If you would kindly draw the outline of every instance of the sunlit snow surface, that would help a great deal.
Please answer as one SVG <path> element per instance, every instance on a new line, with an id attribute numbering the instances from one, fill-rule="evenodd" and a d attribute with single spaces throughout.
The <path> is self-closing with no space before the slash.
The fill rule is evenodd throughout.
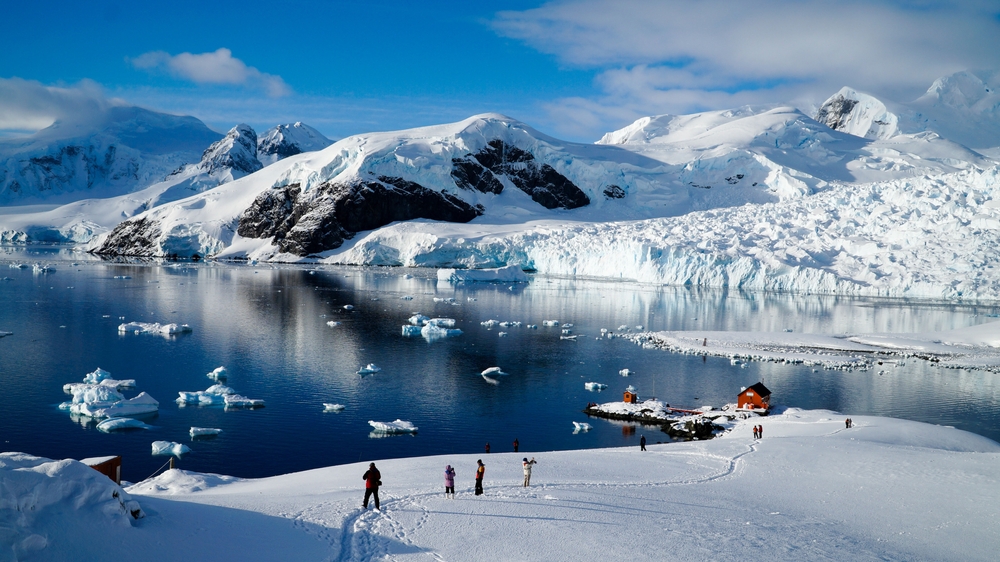
<path id="1" fill-rule="evenodd" d="M 988 439 L 950 428 L 878 417 L 854 416 L 854 428 L 845 429 L 844 416 L 835 412 L 793 410 L 737 422 L 729 434 L 711 441 L 665 444 L 648 443 L 646 453 L 635 448 L 531 453 L 537 460 L 530 487 L 522 487 L 521 453 L 467 454 L 376 461 L 383 478 L 381 513 L 360 509 L 366 462 L 255 480 L 171 470 L 127 489 L 148 515 L 137 530 L 125 523 L 109 524 L 112 482 L 92 470 L 56 471 L 41 458 L 31 469 L 13 453 L 0 454 L 0 477 L 9 484 L 7 498 L 23 510 L 2 510 L 9 544 L 20 545 L 47 559 L 122 559 L 159 562 L 184 557 L 253 560 L 419 560 L 429 555 L 446 560 L 582 560 L 597 557 L 632 560 L 702 559 L 781 560 L 827 559 L 850 560 L 994 560 L 1000 543 L 994 524 L 1000 515 L 1000 445 Z M 442 472 L 448 463 L 457 468 L 456 500 L 444 499 Z M 485 496 L 471 494 L 476 458 L 485 460 Z M 79 479 L 95 483 L 104 478 L 107 497 Z M 764 439 L 752 439 L 751 425 L 763 425 Z M 81 517 L 81 512 L 107 515 Z"/>

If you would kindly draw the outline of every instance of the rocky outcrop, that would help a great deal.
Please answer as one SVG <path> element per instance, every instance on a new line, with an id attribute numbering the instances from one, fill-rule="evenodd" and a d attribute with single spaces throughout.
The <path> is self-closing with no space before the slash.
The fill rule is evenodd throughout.
<path id="1" fill-rule="evenodd" d="M 272 242 L 281 252 L 305 256 L 337 248 L 360 231 L 371 230 L 394 222 L 420 218 L 453 222 L 467 222 L 482 214 L 484 210 L 481 206 L 475 207 L 453 195 L 428 189 L 414 182 L 395 177 L 379 176 L 376 181 L 357 181 L 349 184 L 333 183 L 321 184 L 310 193 L 303 193 L 299 184 L 270 189 L 258 196 L 253 203 L 239 218 L 238 235 L 249 238 L 272 238 Z"/>
<path id="2" fill-rule="evenodd" d="M 161 236 L 161 228 L 159 222 L 146 218 L 140 218 L 135 220 L 125 221 L 112 230 L 102 244 L 90 252 L 98 255 L 115 256 L 153 257 L 157 255 L 156 240 Z"/>
<path id="3" fill-rule="evenodd" d="M 228 132 L 224 138 L 212 144 L 203 154 L 199 165 L 204 173 L 211 175 L 221 172 L 231 171 L 233 179 L 251 174 L 264 167 L 257 157 L 257 135 L 251 127 L 245 124 L 239 124 Z"/>
<path id="4" fill-rule="evenodd" d="M 852 111 L 858 103 L 858 100 L 848 98 L 841 94 L 836 94 L 825 102 L 818 111 L 815 119 L 820 122 L 835 130 L 841 130 L 845 129 L 850 117 Z"/>
<path id="5" fill-rule="evenodd" d="M 548 164 L 539 164 L 532 153 L 506 143 L 498 138 L 488 141 L 486 146 L 475 154 L 470 153 L 452 160 L 453 168 L 451 175 L 459 188 L 476 190 L 485 193 L 499 194 L 503 189 L 503 184 L 498 177 L 505 177 L 516 187 L 531 196 L 532 200 L 549 209 L 561 208 L 572 209 L 590 204 L 590 198 L 578 187 Z"/>
<path id="6" fill-rule="evenodd" d="M 300 122 L 292 124 L 282 124 L 268 130 L 258 138 L 257 149 L 257 157 L 265 166 L 282 159 L 301 153 L 321 150 L 332 144 L 332 141 L 313 128 Z"/>
<path id="7" fill-rule="evenodd" d="M 617 185 L 613 184 L 606 186 L 603 192 L 606 198 L 611 199 L 621 199 L 626 196 L 626 192 L 621 187 Z"/>

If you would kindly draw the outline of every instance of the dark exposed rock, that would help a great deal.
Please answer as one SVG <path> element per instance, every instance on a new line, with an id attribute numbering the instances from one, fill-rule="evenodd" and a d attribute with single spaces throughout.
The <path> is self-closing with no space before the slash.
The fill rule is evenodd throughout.
<path id="1" fill-rule="evenodd" d="M 111 232 L 100 247 L 91 252 L 98 255 L 110 255 L 148 257 L 155 257 L 155 241 L 161 234 L 160 224 L 156 221 L 150 220 L 146 217 L 122 222 Z"/>
<path id="2" fill-rule="evenodd" d="M 453 222 L 467 222 L 483 213 L 482 207 L 474 207 L 454 195 L 428 189 L 414 182 L 395 177 L 379 176 L 376 181 L 357 181 L 349 184 L 326 183 L 315 188 L 315 193 L 303 194 L 297 184 L 269 190 L 259 195 L 252 205 L 239 217 L 238 233 L 243 237 L 260 238 L 271 237 L 281 251 L 303 256 L 334 249 L 360 231 L 375 229 L 393 222 L 421 218 Z"/>
<path id="3" fill-rule="evenodd" d="M 819 109 L 815 118 L 819 122 L 825 124 L 835 130 L 841 130 L 845 127 L 847 119 L 851 112 L 858 102 L 857 100 L 850 99 L 838 94 L 832 98 Z"/>
<path id="4" fill-rule="evenodd" d="M 224 138 L 214 143 L 204 151 L 200 165 L 205 173 L 211 174 L 216 171 L 231 170 L 234 177 L 250 174 L 259 170 L 264 166 L 257 158 L 257 136 L 254 130 L 246 124 L 240 124 L 230 130 Z"/>
<path id="5" fill-rule="evenodd" d="M 727 177 L 726 176 L 725 181 L 731 185 L 735 185 L 736 184 L 746 176 L 743 174 L 736 174 L 733 176 Z"/>
<path id="6" fill-rule="evenodd" d="M 704 440 L 711 439 L 719 431 L 724 431 L 723 427 L 713 423 L 709 420 L 705 419 L 700 421 L 690 420 L 682 422 L 678 422 L 665 426 L 663 430 L 667 434 L 674 439 L 687 441 L 694 440 Z"/>
<path id="7" fill-rule="evenodd" d="M 606 198 L 613 199 L 621 199 L 626 196 L 626 192 L 621 187 L 617 185 L 613 184 L 606 186 L 603 192 Z"/>
<path id="8" fill-rule="evenodd" d="M 477 153 L 453 159 L 453 169 L 451 174 L 460 188 L 477 190 L 486 193 L 500 193 L 504 187 L 496 176 L 506 176 L 514 186 L 530 195 L 533 200 L 549 209 L 562 208 L 571 209 L 581 207 L 590 203 L 589 197 L 566 177 L 547 164 L 539 164 L 531 153 L 506 143 L 499 139 L 493 139 Z"/>

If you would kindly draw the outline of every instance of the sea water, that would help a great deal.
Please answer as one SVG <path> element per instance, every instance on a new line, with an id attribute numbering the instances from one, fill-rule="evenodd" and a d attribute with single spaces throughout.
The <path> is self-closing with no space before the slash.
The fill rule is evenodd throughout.
<path id="1" fill-rule="evenodd" d="M 843 415 L 885 415 L 953 426 L 1000 440 L 1000 374 L 937 368 L 923 360 L 909 359 L 900 367 L 847 371 L 771 363 L 732 365 L 728 359 L 675 354 L 642 348 L 624 338 L 602 338 L 601 328 L 624 335 L 644 330 L 732 330 L 813 332 L 825 334 L 943 330 L 996 320 L 997 307 L 809 295 L 755 294 L 533 276 L 528 284 L 451 284 L 438 282 L 434 270 L 206 263 L 114 263 L 63 250 L 6 248 L 0 256 L 0 330 L 14 333 L 0 340 L 0 449 L 56 458 L 122 455 L 124 479 L 140 481 L 164 465 L 166 458 L 150 454 L 153 440 L 186 443 L 193 451 L 178 461 L 180 469 L 258 478 L 330 465 L 395 457 L 468 453 L 509 452 L 518 438 L 521 453 L 536 456 L 549 450 L 637 445 L 641 434 L 651 443 L 670 440 L 658 428 L 589 418 L 580 411 L 589 403 L 619 400 L 626 386 L 635 385 L 641 398 L 656 397 L 678 407 L 719 406 L 734 401 L 741 388 L 763 380 L 777 405 L 835 410 Z M 100 366 L 117 379 L 136 379 L 126 398 L 145 391 L 161 402 L 158 414 L 142 418 L 152 429 L 102 434 L 93 420 L 72 416 L 57 406 L 70 398 L 61 388 Z M 265 400 L 264 408 L 235 410 L 176 404 L 177 392 L 204 390 L 215 383 L 205 375 L 221 365 L 228 370 L 227 385 L 246 397 Z M 414 313 L 452 319 L 463 334 L 430 342 L 419 336 L 403 337 L 401 328 Z M 117 332 L 125 322 L 189 324 L 192 332 L 170 336 Z M 419 427 L 415 435 L 386 435 L 373 432 L 368 420 L 390 422 L 401 418 Z M 8 268 L 8 263 L 53 263 L 55 272 Z M 217 437 L 191 439 L 190 427 L 222 429 Z M 508 374 L 485 379 L 479 373 L 493 366 Z M 372 362 L 382 370 L 362 377 L 356 372 Z M 482 326 L 490 320 L 521 322 L 521 326 Z M 608 384 L 604 392 L 586 391 L 585 382 Z M 574 433 L 573 421 L 591 423 L 591 431 Z M 325 411 L 323 403 L 344 404 L 342 412 Z"/>

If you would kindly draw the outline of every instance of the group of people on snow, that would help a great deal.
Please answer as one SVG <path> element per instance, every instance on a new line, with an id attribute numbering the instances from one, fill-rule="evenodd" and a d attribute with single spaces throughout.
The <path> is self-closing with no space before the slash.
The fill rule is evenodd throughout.
<path id="1" fill-rule="evenodd" d="M 754 439 L 761 439 L 762 437 L 762 432 L 763 430 L 762 425 L 756 425 L 753 427 L 753 431 Z"/>
<path id="2" fill-rule="evenodd" d="M 380 503 L 378 490 L 381 485 L 381 474 L 373 461 L 363 476 L 366 483 L 363 507 L 367 509 L 371 498 L 374 498 L 375 509 L 380 511 Z M 445 488 L 445 498 L 455 499 L 455 481 L 456 471 L 451 465 L 447 465 L 444 472 Z M 475 496 L 484 494 L 483 483 L 485 472 L 485 465 L 482 460 L 478 458 L 475 476 Z M 522 461 L 522 467 L 524 476 L 523 487 L 530 487 L 532 466 L 538 463 L 533 457 L 529 460 L 526 456 Z"/>

